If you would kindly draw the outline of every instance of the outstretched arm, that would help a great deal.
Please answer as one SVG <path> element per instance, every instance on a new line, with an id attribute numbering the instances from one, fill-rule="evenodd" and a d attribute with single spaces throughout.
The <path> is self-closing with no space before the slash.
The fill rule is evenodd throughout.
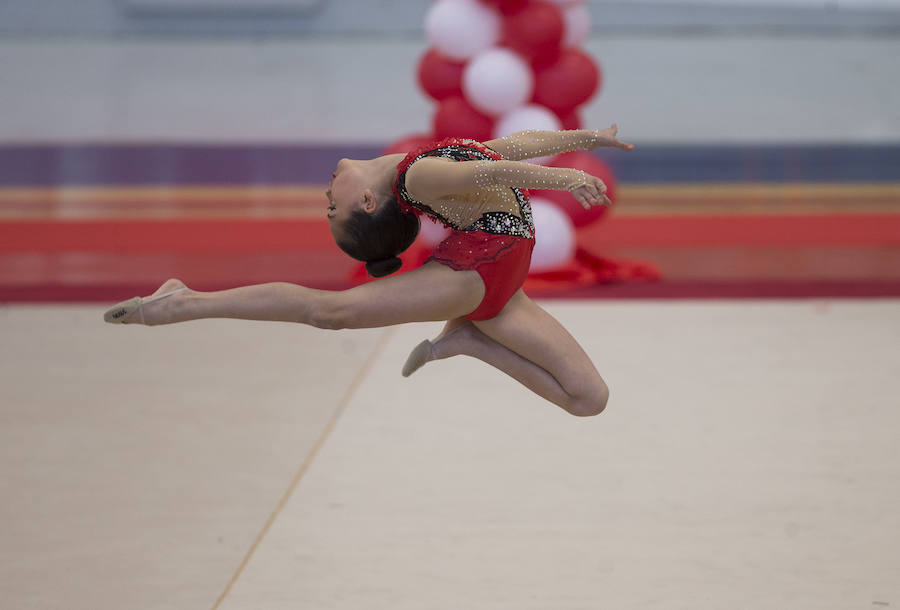
<path id="1" fill-rule="evenodd" d="M 530 189 L 568 190 L 586 209 L 593 205 L 610 205 L 610 201 L 606 196 L 607 187 L 601 180 L 582 171 L 569 168 L 551 168 L 520 161 L 474 161 L 454 162 L 436 158 L 425 158 L 415 163 L 409 170 L 406 177 L 406 186 L 412 196 L 423 201 L 433 201 L 450 196 L 487 190 L 504 190 L 512 187 Z"/>
<path id="2" fill-rule="evenodd" d="M 559 154 L 576 150 L 593 150 L 602 146 L 613 147 L 628 151 L 634 149 L 633 145 L 623 142 L 617 138 L 617 125 L 613 124 L 610 128 L 602 130 L 578 130 L 556 131 L 530 130 L 520 131 L 505 137 L 485 142 L 486 145 L 495 150 L 511 161 Z"/>

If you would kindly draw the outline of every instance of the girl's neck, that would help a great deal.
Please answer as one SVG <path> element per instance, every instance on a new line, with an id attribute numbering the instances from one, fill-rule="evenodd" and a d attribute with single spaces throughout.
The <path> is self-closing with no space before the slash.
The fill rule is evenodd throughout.
<path id="1" fill-rule="evenodd" d="M 373 184 L 379 192 L 392 192 L 397 176 L 396 166 L 402 160 L 405 155 L 401 153 L 381 156 L 370 160 L 373 179 Z"/>

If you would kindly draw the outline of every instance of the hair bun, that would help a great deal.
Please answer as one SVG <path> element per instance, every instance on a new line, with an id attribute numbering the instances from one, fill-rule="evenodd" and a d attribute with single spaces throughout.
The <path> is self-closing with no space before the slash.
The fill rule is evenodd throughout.
<path id="1" fill-rule="evenodd" d="M 374 261 L 368 261 L 365 266 L 368 273 L 374 277 L 381 277 L 392 274 L 401 268 L 402 264 L 402 260 L 395 256 L 390 258 Z"/>

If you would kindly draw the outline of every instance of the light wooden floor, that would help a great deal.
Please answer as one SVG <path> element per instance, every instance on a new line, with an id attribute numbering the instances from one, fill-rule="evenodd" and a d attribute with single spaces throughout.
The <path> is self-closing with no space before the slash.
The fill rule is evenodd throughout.
<path id="1" fill-rule="evenodd" d="M 154 329 L 102 325 L 102 306 L 0 307 L 0 608 L 27 609 L 458 609 L 864 609 L 900 605 L 900 300 L 842 301 L 549 302 L 545 305 L 578 337 L 612 387 L 608 411 L 593 420 L 570 417 L 479 362 L 462 358 L 429 365 L 409 380 L 398 375 L 407 350 L 438 325 L 334 333 L 296 326 L 212 320 Z"/>

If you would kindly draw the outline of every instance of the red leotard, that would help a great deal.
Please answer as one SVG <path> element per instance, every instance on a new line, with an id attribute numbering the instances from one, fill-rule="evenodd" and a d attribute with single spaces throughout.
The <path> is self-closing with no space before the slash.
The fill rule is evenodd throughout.
<path id="1" fill-rule="evenodd" d="M 420 215 L 424 214 L 438 220 L 451 229 L 450 235 L 437 245 L 429 258 L 457 270 L 476 270 L 484 281 L 485 295 L 479 306 L 465 317 L 470 320 L 485 320 L 496 316 L 525 281 L 529 268 L 534 242 L 534 227 L 527 192 L 523 189 L 511 188 L 519 205 L 519 216 L 503 212 L 487 212 L 475 222 L 465 227 L 457 226 L 427 205 L 412 198 L 405 188 L 405 173 L 416 160 L 429 156 L 438 156 L 458 161 L 477 160 L 503 160 L 503 155 L 478 142 L 455 138 L 449 138 L 408 154 L 398 165 L 398 176 L 394 190 L 402 210 Z"/>

